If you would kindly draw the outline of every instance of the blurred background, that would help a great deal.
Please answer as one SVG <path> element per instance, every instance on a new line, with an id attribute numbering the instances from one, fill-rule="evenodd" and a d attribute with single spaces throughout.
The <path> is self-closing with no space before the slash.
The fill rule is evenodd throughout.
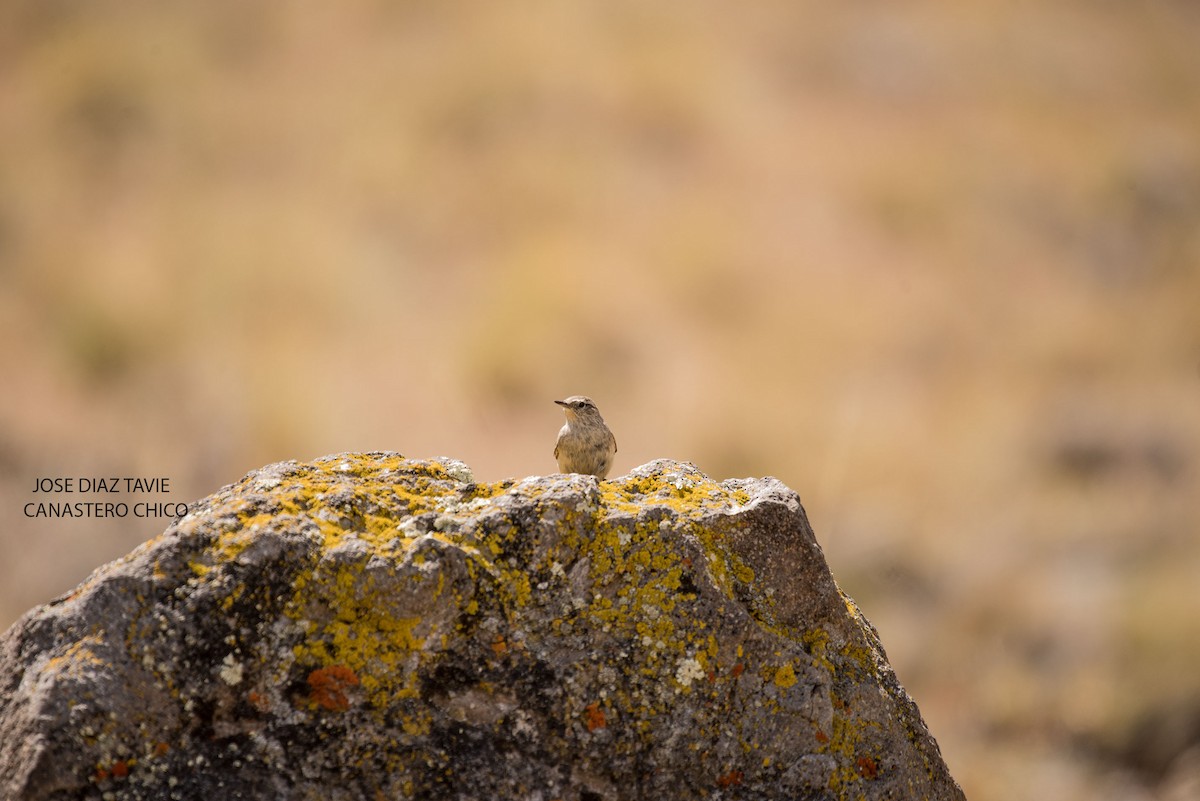
<path id="1" fill-rule="evenodd" d="M 563 414 L 550 401 L 576 392 L 594 396 L 620 443 L 614 475 L 660 456 L 692 461 L 715 478 L 775 475 L 799 492 L 836 577 L 878 627 L 891 659 L 971 799 L 1200 799 L 1200 81 L 1200 6 L 1190 2 L 951 3 L 680 2 L 440 3 L 348 0 L 335 4 L 10 0 L 0 5 L 0 493 L 0 629 L 162 530 L 169 520 L 29 520 L 21 511 L 44 476 L 169 476 L 172 501 L 194 501 L 268 462 L 362 449 L 462 458 L 482 482 L 555 471 L 551 450 Z"/>

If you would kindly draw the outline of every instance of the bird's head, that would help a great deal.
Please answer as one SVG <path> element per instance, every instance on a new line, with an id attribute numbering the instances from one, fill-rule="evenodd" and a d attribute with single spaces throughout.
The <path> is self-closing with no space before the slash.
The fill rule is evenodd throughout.
<path id="1" fill-rule="evenodd" d="M 562 400 L 553 401 L 564 408 L 567 419 L 571 421 L 579 419 L 601 419 L 597 406 L 591 399 L 585 396 L 575 395 Z"/>

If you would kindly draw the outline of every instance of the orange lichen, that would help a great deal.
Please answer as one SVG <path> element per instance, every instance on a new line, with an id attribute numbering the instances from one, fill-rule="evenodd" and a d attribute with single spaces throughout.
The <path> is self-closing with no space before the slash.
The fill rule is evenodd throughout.
<path id="1" fill-rule="evenodd" d="M 716 785 L 721 788 L 727 788 L 732 786 L 741 785 L 745 774 L 739 770 L 732 770 L 716 778 Z"/>
<path id="2" fill-rule="evenodd" d="M 860 756 L 857 761 L 857 769 L 859 774 L 866 779 L 875 779 L 878 774 L 878 765 L 874 759 L 868 756 Z"/>
<path id="3" fill-rule="evenodd" d="M 257 710 L 261 712 L 269 712 L 270 704 L 269 700 L 260 693 L 252 690 L 246 695 L 247 702 Z"/>
<path id="4" fill-rule="evenodd" d="M 359 685 L 359 678 L 352 670 L 343 665 L 333 665 L 328 667 L 316 669 L 309 673 L 307 680 L 310 690 L 310 698 L 315 704 L 332 711 L 344 711 L 349 708 L 349 699 L 346 694 L 347 689 Z"/>
<path id="5" fill-rule="evenodd" d="M 605 713 L 597 701 L 585 707 L 585 718 L 587 727 L 589 732 L 606 727 L 607 723 Z"/>

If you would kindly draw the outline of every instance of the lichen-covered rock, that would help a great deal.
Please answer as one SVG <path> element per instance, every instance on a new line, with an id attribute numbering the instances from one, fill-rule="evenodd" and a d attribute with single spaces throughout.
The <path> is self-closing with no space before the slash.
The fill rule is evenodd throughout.
<path id="1" fill-rule="evenodd" d="M 271 465 L 193 506 L 190 514 L 127 557 L 100 569 L 74 592 L 24 616 L 0 642 L 0 797 L 14 801 L 62 799 L 696 799 L 962 799 L 917 709 L 894 678 L 872 627 L 834 583 L 796 495 L 773 478 L 714 482 L 689 465 L 660 460 L 610 482 L 572 474 L 478 485 L 462 463 L 377 453 Z"/>

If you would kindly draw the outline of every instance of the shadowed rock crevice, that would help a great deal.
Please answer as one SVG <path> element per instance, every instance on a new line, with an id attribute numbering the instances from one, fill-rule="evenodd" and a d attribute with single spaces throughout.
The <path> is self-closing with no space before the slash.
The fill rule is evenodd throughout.
<path id="1" fill-rule="evenodd" d="M 30 612 L 0 640 L 0 791 L 15 801 L 100 798 L 108 791 L 128 799 L 271 798 L 811 799 L 962 798 L 915 706 L 896 681 L 873 629 L 834 583 L 796 495 L 773 478 L 714 482 L 687 464 L 659 460 L 611 481 L 570 474 L 478 485 L 463 464 L 376 452 L 270 465 L 203 500 L 159 537 L 95 573 L 70 595 Z"/>

